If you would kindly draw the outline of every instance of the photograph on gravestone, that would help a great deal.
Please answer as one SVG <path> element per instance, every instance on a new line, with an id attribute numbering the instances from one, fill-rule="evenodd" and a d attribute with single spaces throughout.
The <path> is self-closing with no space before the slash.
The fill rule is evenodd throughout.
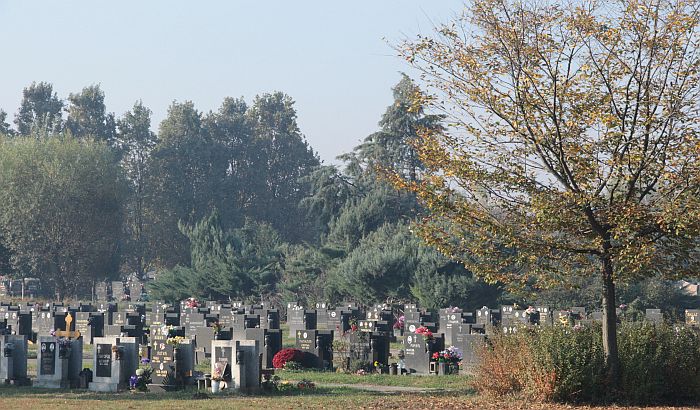
<path id="1" fill-rule="evenodd" d="M 220 373 L 224 381 L 231 381 L 231 365 L 233 362 L 233 352 L 234 348 L 229 346 L 220 346 L 215 348 L 214 357 L 215 357 L 220 369 L 224 369 Z"/>
<path id="2" fill-rule="evenodd" d="M 40 372 L 41 375 L 55 375 L 56 362 L 55 358 L 56 342 L 41 342 L 40 347 L 42 354 L 41 353 Z"/>

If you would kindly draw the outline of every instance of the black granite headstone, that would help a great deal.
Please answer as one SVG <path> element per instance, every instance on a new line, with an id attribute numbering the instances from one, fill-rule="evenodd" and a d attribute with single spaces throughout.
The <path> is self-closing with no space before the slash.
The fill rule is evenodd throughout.
<path id="1" fill-rule="evenodd" d="M 95 373 L 96 377 L 111 377 L 112 361 L 112 344 L 96 344 L 96 366 Z"/>

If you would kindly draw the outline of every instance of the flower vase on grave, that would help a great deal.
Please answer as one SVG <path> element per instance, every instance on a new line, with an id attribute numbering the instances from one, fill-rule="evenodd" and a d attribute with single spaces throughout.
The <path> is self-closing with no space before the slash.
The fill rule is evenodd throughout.
<path id="1" fill-rule="evenodd" d="M 438 362 L 437 370 L 437 374 L 440 375 L 444 375 L 448 374 L 449 369 L 448 365 L 449 367 L 448 363 L 442 362 Z"/>

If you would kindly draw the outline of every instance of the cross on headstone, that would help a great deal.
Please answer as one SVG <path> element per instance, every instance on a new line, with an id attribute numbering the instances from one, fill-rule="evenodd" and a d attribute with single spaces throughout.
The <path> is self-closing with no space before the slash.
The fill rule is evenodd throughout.
<path id="1" fill-rule="evenodd" d="M 69 311 L 65 319 L 66 326 L 66 330 L 59 330 L 55 332 L 55 337 L 65 337 L 69 339 L 78 339 L 81 335 L 79 331 L 70 331 L 71 324 L 73 320 L 72 316 Z"/>

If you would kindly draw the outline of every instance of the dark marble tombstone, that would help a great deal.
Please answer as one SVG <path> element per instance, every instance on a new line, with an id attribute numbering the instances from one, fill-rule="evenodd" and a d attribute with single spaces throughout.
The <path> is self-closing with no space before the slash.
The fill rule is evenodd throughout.
<path id="1" fill-rule="evenodd" d="M 445 329 L 444 335 L 445 339 L 445 346 L 456 345 L 461 335 L 467 335 L 472 333 L 472 326 L 475 324 L 463 323 L 454 323 Z"/>
<path id="2" fill-rule="evenodd" d="M 304 352 L 305 356 L 305 364 L 311 367 L 322 369 L 331 367 L 333 362 L 332 344 L 333 338 L 333 331 L 323 330 L 298 330 L 296 336 L 296 345 L 298 349 Z"/>
<path id="3" fill-rule="evenodd" d="M 32 317 L 31 313 L 21 312 L 18 310 L 11 310 L 0 314 L 0 318 L 5 319 L 7 324 L 11 329 L 11 333 L 15 335 L 21 335 L 25 336 L 29 339 L 31 339 L 33 334 L 32 327 Z"/>
<path id="4" fill-rule="evenodd" d="M 487 307 L 482 307 L 481 309 L 477 310 L 476 323 L 483 325 L 487 328 L 491 326 L 495 326 L 501 323 L 501 313 L 500 309 L 490 309 Z"/>
<path id="5" fill-rule="evenodd" d="M 467 334 L 472 329 L 468 326 L 464 326 L 467 322 L 468 319 L 474 319 L 470 316 L 465 317 L 463 312 L 459 311 L 453 311 L 450 309 L 440 311 L 440 327 L 439 332 L 445 334 L 445 344 L 449 346 L 453 344 L 453 336 L 457 333 L 463 332 L 465 329 Z"/>
<path id="6" fill-rule="evenodd" d="M 333 329 L 328 325 L 328 314 L 329 308 L 328 303 L 322 302 L 320 303 L 316 303 L 316 329 L 325 330 Z"/>
<path id="7" fill-rule="evenodd" d="M 404 337 L 404 351 L 405 357 L 404 359 L 405 365 L 409 372 L 414 372 L 420 374 L 430 374 L 430 361 L 433 353 L 438 352 L 444 349 L 444 338 L 435 336 L 432 340 L 428 340 L 422 335 L 411 333 L 407 333 Z"/>
<path id="8" fill-rule="evenodd" d="M 100 312 L 76 312 L 75 326 L 76 330 L 80 332 L 85 344 L 92 344 L 95 337 L 104 337 L 104 313 Z"/>
<path id="9" fill-rule="evenodd" d="M 111 377 L 112 373 L 112 343 L 107 343 L 105 344 L 97 344 L 95 347 L 96 352 L 95 353 L 96 360 L 95 377 Z"/>
<path id="10" fill-rule="evenodd" d="M 152 376 L 152 383 L 159 385 L 175 385 L 175 354 L 173 346 L 163 342 L 162 343 L 158 343 L 153 347 L 151 355 L 151 366 L 153 369 Z"/>
<path id="11" fill-rule="evenodd" d="M 347 311 L 340 309 L 336 309 L 328 312 L 328 325 L 330 329 L 334 330 L 334 336 L 336 339 L 341 338 L 344 334 L 350 330 L 350 323 L 351 313 Z"/>
<path id="12" fill-rule="evenodd" d="M 539 313 L 539 324 L 543 326 L 553 326 L 554 322 L 553 312 L 551 308 L 547 306 L 535 306 L 535 310 Z"/>
<path id="13" fill-rule="evenodd" d="M 43 354 L 41 358 L 39 365 L 38 373 L 42 375 L 54 375 L 56 372 L 56 354 Z M 57 343 L 52 341 L 50 342 L 41 342 L 39 347 L 42 352 L 54 352 L 57 348 Z"/>
<path id="14" fill-rule="evenodd" d="M 141 317 L 145 317 L 146 309 L 146 305 L 142 303 L 127 302 L 123 302 L 118 304 L 119 310 L 128 313 L 135 314 Z"/>
<path id="15" fill-rule="evenodd" d="M 501 326 L 506 327 L 510 327 L 514 326 L 515 322 L 514 318 L 514 313 L 516 309 L 511 305 L 502 305 L 499 310 L 500 310 L 501 316 L 500 322 Z"/>
<path id="16" fill-rule="evenodd" d="M 275 354 L 282 349 L 282 334 L 280 329 L 246 328 L 244 332 L 244 339 L 249 340 L 256 340 L 259 342 L 260 352 L 263 355 L 262 360 L 262 364 L 263 368 L 273 368 L 272 360 Z"/>
<path id="17" fill-rule="evenodd" d="M 287 323 L 289 327 L 289 337 L 295 337 L 298 330 L 303 330 L 303 323 L 304 310 L 296 309 L 287 310 Z"/>
<path id="18" fill-rule="evenodd" d="M 153 326 L 160 326 L 164 324 L 165 322 L 165 312 L 147 312 L 145 316 L 145 324 L 150 327 Z"/>
<path id="19" fill-rule="evenodd" d="M 195 347 L 195 363 L 198 364 L 202 363 L 211 356 L 211 343 L 215 338 L 215 334 L 213 328 L 204 326 L 196 328 L 194 333 Z"/>
<path id="20" fill-rule="evenodd" d="M 181 315 L 181 324 L 185 329 L 185 335 L 188 337 L 194 337 L 195 334 L 198 328 L 206 326 L 205 314 L 197 310 L 186 309 Z"/>
<path id="21" fill-rule="evenodd" d="M 242 333 L 245 329 L 252 328 L 260 328 L 261 317 L 259 315 L 249 314 L 234 314 L 233 317 L 233 326 L 232 326 L 234 333 Z"/>
<path id="22" fill-rule="evenodd" d="M 181 326 L 182 319 L 180 313 L 166 313 L 165 316 L 165 325 L 179 327 Z"/>
<path id="23" fill-rule="evenodd" d="M 41 335 L 49 335 L 51 331 L 55 329 L 54 324 L 53 313 L 47 310 L 34 311 L 32 325 L 33 323 L 33 330 L 36 334 Z"/>

